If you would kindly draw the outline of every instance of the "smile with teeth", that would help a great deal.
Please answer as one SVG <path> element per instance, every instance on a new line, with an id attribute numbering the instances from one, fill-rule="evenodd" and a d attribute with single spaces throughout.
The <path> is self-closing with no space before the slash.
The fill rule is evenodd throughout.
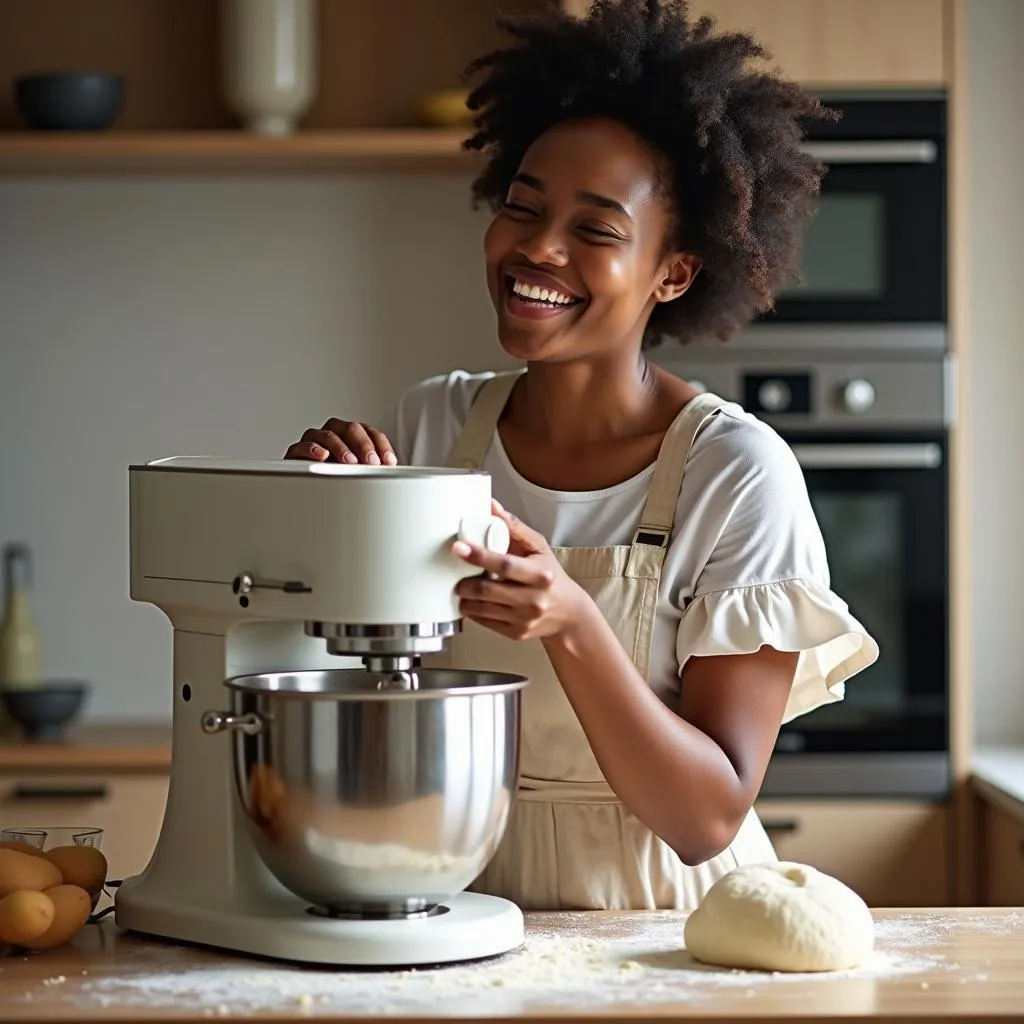
<path id="1" fill-rule="evenodd" d="M 561 293 L 554 289 L 531 285 L 511 277 L 511 291 L 522 300 L 540 305 L 546 305 L 555 307 L 572 305 L 581 301 L 568 294 Z"/>

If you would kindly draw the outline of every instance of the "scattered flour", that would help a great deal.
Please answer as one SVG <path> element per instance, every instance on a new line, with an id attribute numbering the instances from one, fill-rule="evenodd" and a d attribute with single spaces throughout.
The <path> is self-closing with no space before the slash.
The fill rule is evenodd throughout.
<path id="1" fill-rule="evenodd" d="M 937 918 L 905 918 L 879 923 L 877 948 L 870 963 L 860 969 L 826 974 L 774 974 L 715 969 L 697 964 L 681 949 L 684 914 L 660 912 L 624 923 L 621 919 L 581 920 L 573 914 L 532 921 L 523 948 L 488 961 L 426 970 L 374 971 L 287 968 L 259 961 L 210 958 L 210 962 L 195 967 L 197 953 L 170 945 L 160 952 L 161 971 L 152 971 L 152 950 L 124 951 L 122 976 L 83 981 L 71 994 L 58 985 L 47 990 L 47 999 L 76 999 L 90 1006 L 190 1010 L 212 1017 L 255 1012 L 287 1012 L 303 1014 L 433 1014 L 442 1002 L 447 1016 L 507 1015 L 546 1008 L 607 1008 L 617 1003 L 651 1007 L 672 1002 L 698 1003 L 731 988 L 739 998 L 751 998 L 763 985 L 908 977 L 955 967 L 946 960 L 907 952 L 940 944 L 947 923 Z M 999 928 L 1024 927 L 1024 913 L 1018 923 L 1003 918 Z"/>

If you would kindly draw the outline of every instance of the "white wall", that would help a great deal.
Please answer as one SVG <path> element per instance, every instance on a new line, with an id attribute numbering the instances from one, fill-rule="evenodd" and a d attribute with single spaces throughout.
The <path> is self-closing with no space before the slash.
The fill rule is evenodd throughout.
<path id="1" fill-rule="evenodd" d="M 481 235 L 487 213 L 472 211 L 463 178 L 337 179 L 314 180 L 42 181 L 0 183 L 0 543 L 14 538 L 29 542 L 35 554 L 35 613 L 44 637 L 44 671 L 51 676 L 87 678 L 96 688 L 88 714 L 95 719 L 148 719 L 170 715 L 170 632 L 156 609 L 131 603 L 127 595 L 127 465 L 175 453 L 278 457 L 305 427 L 337 414 L 380 422 L 404 386 L 457 364 L 478 369 L 503 363 L 483 282 Z"/>
<path id="2" fill-rule="evenodd" d="M 973 517 L 973 601 L 975 733 L 979 742 L 1024 742 L 1024 461 L 1019 449 L 1024 441 L 1024 284 L 1024 113 L 1024 70 L 1018 52 L 1024 37 L 1024 2 L 1020 0 L 968 0 L 969 25 L 971 186 L 970 191 L 971 271 L 970 284 L 971 409 Z"/>

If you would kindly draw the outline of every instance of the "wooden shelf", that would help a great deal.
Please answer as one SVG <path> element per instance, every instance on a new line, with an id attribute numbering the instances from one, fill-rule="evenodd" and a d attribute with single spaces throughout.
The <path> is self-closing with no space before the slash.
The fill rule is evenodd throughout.
<path id="1" fill-rule="evenodd" d="M 364 170 L 380 172 L 471 171 L 479 158 L 460 149 L 466 131 L 434 129 L 354 129 L 300 132 L 285 138 L 271 140 L 240 131 L 194 131 L 190 132 L 114 131 L 103 133 L 48 134 L 33 132 L 0 132 L 0 175 L 107 173 L 187 173 L 204 174 L 243 173 L 321 173 Z"/>

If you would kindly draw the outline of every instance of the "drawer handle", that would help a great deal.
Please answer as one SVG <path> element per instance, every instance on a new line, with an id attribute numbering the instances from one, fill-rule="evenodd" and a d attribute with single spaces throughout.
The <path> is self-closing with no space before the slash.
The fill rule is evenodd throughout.
<path id="1" fill-rule="evenodd" d="M 796 833 L 799 829 L 799 821 L 792 819 L 785 819 L 783 820 L 767 820 L 762 822 L 765 831 L 769 833 Z"/>
<path id="2" fill-rule="evenodd" d="M 108 798 L 109 788 L 104 784 L 90 784 L 75 786 L 39 786 L 20 784 L 13 788 L 10 795 L 12 800 L 19 801 L 42 800 L 96 800 Z"/>

